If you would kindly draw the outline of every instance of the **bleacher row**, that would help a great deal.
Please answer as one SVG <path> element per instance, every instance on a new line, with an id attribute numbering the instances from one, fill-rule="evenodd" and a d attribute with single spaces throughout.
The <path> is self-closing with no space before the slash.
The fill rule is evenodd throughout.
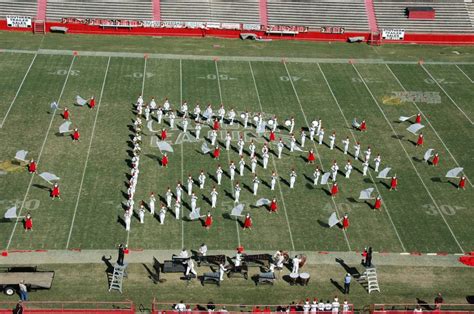
<path id="1" fill-rule="evenodd" d="M 375 13 L 379 29 L 404 29 L 409 32 L 418 32 L 429 33 L 434 32 L 459 33 L 474 32 L 474 3 L 463 0 L 374 0 Z M 316 29 L 327 26 L 343 27 L 348 31 L 369 31 L 365 4 L 365 0 L 267 0 L 268 24 L 273 25 L 301 25 Z M 259 0 L 160 0 L 160 13 L 162 21 L 199 22 L 219 22 L 260 24 Z M 47 20 L 59 20 L 65 17 L 141 20 L 153 20 L 152 0 L 48 0 L 46 14 Z M 37 0 L 0 0 L 0 20 L 7 15 L 22 15 L 36 17 Z M 408 6 L 432 6 L 436 11 L 436 20 L 407 20 L 405 9 Z"/>

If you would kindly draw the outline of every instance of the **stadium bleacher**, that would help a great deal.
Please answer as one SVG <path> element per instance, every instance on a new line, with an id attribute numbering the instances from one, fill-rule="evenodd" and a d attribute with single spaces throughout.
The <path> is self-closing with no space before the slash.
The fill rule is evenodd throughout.
<path id="1" fill-rule="evenodd" d="M 461 33 L 472 32 L 473 28 L 471 20 L 469 16 L 468 10 L 464 0 L 431 0 L 417 1 L 375 0 L 374 3 L 375 12 L 379 28 L 382 29 L 403 29 L 408 32 L 431 33 Z M 428 6 L 433 8 L 436 12 L 436 18 L 433 20 L 414 20 L 406 18 L 406 7 L 415 7 L 417 6 Z"/>
<path id="2" fill-rule="evenodd" d="M 36 0 L 0 0 L 0 17 L 3 18 L 8 15 L 16 15 L 36 17 L 37 6 L 38 5 Z"/>
<path id="3" fill-rule="evenodd" d="M 365 9 L 365 4 L 363 0 L 298 0 L 294 1 L 282 0 L 268 0 L 268 14 L 269 24 L 280 25 L 303 25 L 314 29 L 318 29 L 325 26 L 342 27 L 350 31 L 369 31 L 367 15 Z"/>

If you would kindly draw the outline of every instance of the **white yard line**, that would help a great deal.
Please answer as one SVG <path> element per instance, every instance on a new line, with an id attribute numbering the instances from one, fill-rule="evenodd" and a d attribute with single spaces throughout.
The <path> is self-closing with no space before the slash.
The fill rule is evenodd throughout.
<path id="1" fill-rule="evenodd" d="M 317 65 L 331 94 L 333 99 L 337 106 L 344 120 L 346 125 L 350 131 L 351 134 L 354 141 L 357 142 L 357 140 L 352 130 L 352 126 L 349 124 L 347 119 L 340 105 L 338 100 L 335 95 L 332 88 L 329 83 L 322 69 L 318 63 Z M 397 229 L 394 223 L 390 214 L 388 206 L 387 206 L 385 200 L 382 204 L 389 218 L 391 224 L 394 230 L 402 248 L 405 253 L 406 249 Z M 375 183 L 375 181 L 370 171 L 368 173 L 371 179 L 374 183 L 374 186 L 377 191 L 378 195 L 382 195 L 382 194 Z"/>
<path id="2" fill-rule="evenodd" d="M 220 82 L 219 73 L 217 62 L 218 61 L 214 60 L 216 72 L 216 75 L 218 84 L 220 100 L 221 104 L 223 103 L 222 91 Z M 238 240 L 238 244 L 239 248 L 241 246 L 240 233 L 239 229 L 239 225 L 236 218 L 236 220 L 235 222 L 237 233 Z M 232 181 L 231 183 L 232 195 L 235 195 L 234 186 Z M 228 162 L 230 165 L 231 160 L 229 151 L 227 151 Z"/>
<path id="3" fill-rule="evenodd" d="M 292 87 L 298 103 L 301 111 L 303 115 L 305 121 L 305 125 L 309 128 L 309 122 L 304 111 L 303 107 L 297 92 L 292 78 L 287 67 L 286 62 L 283 62 L 288 77 Z M 319 161 L 321 168 L 322 171 L 325 172 L 324 169 L 320 155 L 317 147 L 315 143 L 314 142 L 312 143 L 316 153 L 318 161 Z M 351 246 L 348 239 L 347 234 L 345 229 L 342 229 L 349 251 L 352 251 Z M 339 212 L 337 206 L 337 205 L 333 197 L 331 197 L 332 202 L 334 206 L 335 211 L 338 217 L 339 219 L 340 217 Z M 327 183 L 326 185 L 330 191 L 330 188 L 329 183 Z"/>
<path id="4" fill-rule="evenodd" d="M 35 174 L 32 174 L 28 185 L 27 190 L 21 204 L 17 218 L 15 222 L 14 227 L 9 238 L 6 248 L 7 251 L 10 246 L 16 229 L 21 216 L 21 211 L 22 211 L 30 190 Z M 48 137 L 50 131 L 56 114 L 56 108 L 52 113 L 49 125 L 47 130 L 41 147 L 37 159 L 37 165 L 41 164 L 40 163 L 41 157 L 45 147 Z M 64 83 L 57 101 L 58 106 L 64 91 L 73 65 L 76 57 L 77 56 L 73 56 Z"/>
<path id="5" fill-rule="evenodd" d="M 183 101 L 183 78 L 182 65 L 182 61 L 180 58 L 179 62 L 180 72 L 180 105 L 182 105 Z M 184 184 L 184 160 L 183 147 L 183 143 L 182 141 L 180 146 L 181 152 L 181 184 Z M 184 208 L 182 208 L 181 213 L 181 231 L 182 235 L 181 240 L 181 247 L 184 248 L 184 220 L 183 222 L 184 214 Z"/>
<path id="6" fill-rule="evenodd" d="M 0 128 L 3 128 L 3 126 L 6 120 L 8 115 L 14 104 L 17 98 L 26 79 L 33 65 L 38 54 L 36 53 L 33 58 L 28 68 L 14 97 L 3 119 L 1 125 L 0 123 Z"/>
<path id="7" fill-rule="evenodd" d="M 295 247 L 292 233 L 290 225 L 289 218 L 287 213 L 287 209 L 280 182 L 280 180 L 277 180 L 277 184 L 279 189 L 280 196 L 282 200 L 282 203 L 288 228 L 291 243 L 293 251 L 295 251 Z M 261 113 L 262 112 L 264 112 L 260 97 L 258 88 L 256 83 L 256 79 L 254 75 L 253 69 L 250 60 L 249 62 L 249 66 L 253 81 L 258 101 Z M 279 173 L 277 169 L 275 160 L 273 154 L 272 157 L 273 168 L 277 174 Z"/>
<path id="8" fill-rule="evenodd" d="M 425 68 L 423 64 L 419 64 L 422 68 L 430 77 L 443 92 L 450 100 L 456 107 L 466 118 L 471 124 L 472 126 L 474 123 L 468 116 L 459 106 L 453 99 L 439 83 L 429 71 Z"/>
<path id="9" fill-rule="evenodd" d="M 445 149 L 449 154 L 450 156 L 454 161 L 458 168 L 460 165 L 455 158 L 449 149 L 436 130 L 429 120 L 428 118 L 421 110 L 415 102 L 411 102 L 415 107 L 422 115 L 424 119 L 429 125 L 436 135 L 441 142 Z M 390 72 L 404 91 L 407 91 L 405 87 L 403 86 L 401 82 L 395 74 L 391 69 L 387 63 L 386 66 Z M 472 188 L 474 186 L 471 181 L 471 180 L 467 179 Z"/>
<path id="10" fill-rule="evenodd" d="M 455 67 L 464 74 L 465 77 L 472 83 L 474 83 L 474 82 L 461 68 L 456 64 L 455 63 Z"/>
<path id="11" fill-rule="evenodd" d="M 141 93 L 142 97 L 144 96 L 145 82 L 146 77 L 147 59 L 149 58 L 145 57 L 144 60 L 144 66 L 142 82 Z M 131 227 L 129 231 L 127 231 L 127 235 L 126 244 L 128 248 L 129 244 L 130 233 Z M 133 212 L 133 207 L 132 210 Z"/>
<path id="12" fill-rule="evenodd" d="M 370 89 L 361 75 L 354 64 L 352 64 L 353 69 L 355 70 L 364 85 L 369 93 L 371 97 L 386 121 L 388 125 L 391 129 L 393 133 L 396 137 L 401 147 L 405 153 L 407 158 L 415 171 L 418 177 L 439 213 L 449 230 L 456 243 L 462 252 L 465 252 L 446 219 L 444 215 L 440 209 L 436 201 L 427 187 L 420 174 L 416 168 L 412 160 L 398 135 L 397 131 L 393 127 L 388 118 Z"/>
<path id="13" fill-rule="evenodd" d="M 93 140 L 95 133 L 96 124 L 98 119 L 99 111 L 103 94 L 104 89 L 109 68 L 111 57 L 109 57 L 108 60 L 106 70 L 105 72 L 98 103 L 97 106 L 96 113 L 93 125 L 92 132 L 90 139 L 85 162 L 82 174 L 82 176 L 77 197 L 70 229 L 67 241 L 66 248 L 67 250 L 69 247 L 70 241 L 72 234 L 73 229 L 76 216 L 79 203 L 83 185 L 84 180 L 87 167 L 91 149 Z"/>

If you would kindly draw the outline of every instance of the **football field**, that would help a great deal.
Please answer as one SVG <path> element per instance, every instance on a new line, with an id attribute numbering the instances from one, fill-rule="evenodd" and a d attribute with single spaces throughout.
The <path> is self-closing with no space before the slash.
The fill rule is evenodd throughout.
<path id="1" fill-rule="evenodd" d="M 203 241 L 211 250 L 232 249 L 242 244 L 247 250 L 330 251 L 360 251 L 368 245 L 381 252 L 463 253 L 474 250 L 474 239 L 472 235 L 474 167 L 473 125 L 474 117 L 474 63 L 384 62 L 376 60 L 298 60 L 266 61 L 250 57 L 236 61 L 224 58 L 163 58 L 152 55 L 139 57 L 115 54 L 95 56 L 63 52 L 45 53 L 4 51 L 0 55 L 0 67 L 6 75 L 0 76 L 0 186 L 2 215 L 9 208 L 16 205 L 18 215 L 33 214 L 34 232 L 24 232 L 21 218 L 0 223 L 1 249 L 18 250 L 110 249 L 124 241 L 133 249 L 164 249 L 197 248 Z M 272 143 L 268 169 L 256 166 L 261 183 L 257 197 L 252 194 L 252 176 L 248 167 L 243 177 L 236 176 L 242 187 L 241 202 L 253 217 L 253 230 L 242 230 L 243 218 L 237 220 L 229 215 L 233 207 L 233 185 L 228 176 L 229 161 L 238 162 L 237 140 L 242 134 L 246 142 L 245 159 L 249 166 L 248 146 L 253 138 L 259 153 L 269 134 L 258 135 L 253 124 L 245 130 L 241 123 L 223 125 L 218 138 L 222 151 L 219 161 L 201 153 L 203 141 L 194 139 L 194 122 L 187 133 L 181 132 L 181 117 L 167 135 L 174 152 L 169 154 L 169 168 L 160 167 L 161 153 L 155 144 L 162 127 L 169 128 L 168 119 L 161 126 L 154 115 L 150 122 L 144 123 L 140 172 L 135 199 L 135 212 L 140 200 L 147 202 L 152 191 L 163 200 L 168 186 L 174 191 L 178 180 L 185 184 L 189 174 L 196 180 L 202 169 L 207 175 L 205 190 L 194 186 L 202 215 L 210 210 L 215 220 L 211 230 L 205 230 L 200 222 L 186 219 L 190 212 L 189 197 L 185 194 L 181 220 L 175 219 L 173 210 L 167 212 L 164 226 L 147 212 L 144 225 L 134 215 L 129 233 L 121 223 L 129 175 L 132 126 L 135 116 L 132 106 L 141 93 L 147 103 L 153 96 L 160 105 L 167 97 L 175 111 L 185 99 L 191 110 L 198 101 L 202 109 L 210 102 L 215 112 L 221 103 L 236 110 L 239 122 L 241 112 L 263 113 L 266 121 L 277 114 L 281 128 L 276 135 L 287 142 L 290 135 L 283 122 L 293 116 L 296 122 L 296 137 L 299 143 L 301 127 L 306 129 L 313 120 L 321 119 L 326 132 L 323 145 L 307 140 L 302 152 L 291 152 L 285 147 L 281 160 L 276 157 L 276 143 Z M 17 150 L 29 151 L 27 158 L 37 159 L 39 172 L 51 172 L 60 177 L 61 200 L 50 200 L 49 185 L 37 175 L 30 175 L 25 168 L 11 162 Z M 316 166 L 327 172 L 335 159 L 343 172 L 348 159 L 355 167 L 349 179 L 340 172 L 337 179 L 340 189 L 336 198 L 329 196 L 330 184 L 313 186 L 313 173 Z M 57 132 L 63 121 L 60 109 L 54 112 L 49 108 L 52 101 L 70 109 L 72 125 L 80 129 L 81 141 L 77 143 Z M 415 147 L 417 136 L 405 130 L 415 121 L 399 122 L 399 116 L 411 116 L 422 113 L 424 146 Z M 390 174 L 398 177 L 398 191 L 389 191 L 390 180 L 376 178 L 373 159 L 379 153 L 382 158 L 381 168 L 390 167 Z M 372 150 L 369 174 L 362 176 L 362 161 L 353 159 L 355 141 L 361 142 L 362 154 L 369 145 Z M 219 164 L 225 169 L 216 209 L 210 209 L 210 190 L 215 183 L 215 170 Z M 372 210 L 373 201 L 359 201 L 359 191 L 372 187 L 383 200 L 381 212 Z M 465 190 L 457 190 L 458 179 L 446 179 L 445 174 L 454 167 L 463 167 L 468 179 Z M 347 212 L 351 226 L 345 231 L 337 227 L 327 228 L 328 218 L 335 210 L 340 218 Z M 266 208 L 253 206 L 259 198 L 277 198 L 279 206 L 278 214 L 270 214 Z M 96 97 L 96 108 L 92 109 L 73 105 L 76 95 Z M 440 155 L 440 164 L 435 167 L 423 161 L 424 153 L 431 148 Z M 354 118 L 367 121 L 368 132 L 360 132 L 350 127 Z M 232 150 L 224 150 L 224 138 L 227 131 L 232 133 Z M 272 170 L 280 176 L 274 192 L 269 189 Z M 293 167 L 298 175 L 294 189 L 289 188 L 289 174 Z M 316 154 L 316 164 L 307 164 L 307 151 L 312 148 Z M 336 131 L 336 148 L 330 151 L 328 136 Z M 344 155 L 342 139 L 350 138 L 349 155 Z M 207 135 L 210 126 L 204 126 L 201 135 Z"/>

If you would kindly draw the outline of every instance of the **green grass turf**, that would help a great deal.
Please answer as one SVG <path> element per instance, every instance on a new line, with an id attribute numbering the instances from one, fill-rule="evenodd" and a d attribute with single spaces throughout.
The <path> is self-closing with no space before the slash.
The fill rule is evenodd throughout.
<path id="1" fill-rule="evenodd" d="M 416 297 L 431 304 L 437 292 L 441 291 L 446 304 L 466 304 L 466 297 L 472 294 L 471 284 L 473 276 L 472 270 L 465 267 L 422 267 L 378 266 L 377 270 L 382 293 L 367 294 L 363 287 L 354 281 L 351 285 L 351 293 L 345 296 L 330 282 L 330 278 L 342 285 L 344 270 L 340 265 L 320 265 L 304 268 L 312 275 L 308 286 L 291 286 L 282 280 L 277 280 L 274 286 L 255 286 L 252 281 L 239 278 L 225 279 L 220 288 L 211 284 L 202 287 L 198 281 L 194 281 L 189 284 L 179 279 L 180 274 L 163 274 L 162 278 L 166 279 L 164 283 L 155 284 L 148 278 L 149 274 L 146 268 L 151 268 L 151 264 L 130 264 L 128 268 L 128 278 L 124 278 L 123 294 L 116 292 L 109 293 L 107 287 L 107 277 L 105 264 L 71 264 L 67 265 L 43 265 L 42 269 L 55 271 L 55 277 L 51 290 L 40 290 L 28 293 L 31 301 L 67 301 L 90 302 L 99 301 L 118 302 L 131 299 L 137 307 L 142 306 L 146 309 L 150 309 L 153 298 L 160 302 L 174 303 L 183 300 L 188 304 L 205 304 L 209 301 L 219 304 L 280 304 L 287 305 L 293 301 L 298 302 L 315 297 L 326 300 L 338 296 L 341 302 L 345 298 L 358 309 L 362 309 L 368 304 L 380 303 L 400 304 L 416 304 Z M 16 302 L 15 298 L 0 294 L 0 302 Z M 197 272 L 208 271 L 208 267 L 200 267 Z M 245 308 L 236 308 L 228 306 L 228 310 L 245 310 Z M 256 269 L 250 268 L 250 276 L 256 274 Z M 159 309 L 170 309 L 168 305 Z M 452 284 L 455 277 L 456 284 Z M 65 305 L 66 309 L 72 305 Z"/>
<path id="2" fill-rule="evenodd" d="M 474 78 L 474 67 L 470 65 L 448 65 L 424 65 L 456 103 L 457 107 L 430 78 L 420 65 L 389 65 L 395 77 L 384 64 L 320 64 L 265 62 L 248 62 L 147 59 L 133 58 L 111 58 L 101 57 L 38 55 L 0 132 L 0 159 L 9 161 L 18 149 L 27 149 L 30 157 L 37 158 L 41 151 L 40 171 L 50 171 L 61 177 L 62 200 L 50 201 L 45 182 L 36 175 L 26 195 L 31 176 L 24 171 L 13 172 L 0 176 L 3 209 L 25 202 L 22 214 L 31 209 L 34 219 L 34 232 L 25 234 L 20 223 L 13 234 L 14 223 L 1 223 L 0 237 L 3 248 L 16 249 L 105 249 L 127 240 L 131 248 L 164 249 L 195 248 L 204 241 L 212 249 L 231 249 L 240 244 L 246 248 L 258 250 L 333 251 L 361 250 L 369 244 L 379 251 L 461 252 L 473 250 L 474 244 L 469 222 L 473 219 L 471 186 L 465 191 L 458 191 L 443 175 L 456 164 L 444 147 L 443 142 L 469 176 L 472 172 L 472 125 L 461 112 L 472 118 L 472 84 L 467 77 Z M 132 104 L 143 90 L 146 102 L 153 96 L 160 102 L 167 96 L 175 108 L 185 98 L 192 109 L 198 100 L 202 107 L 211 102 L 216 110 L 221 101 L 229 109 L 278 115 L 280 124 L 288 117 L 295 116 L 297 130 L 320 116 L 326 129 L 325 143 L 332 130 L 337 132 L 336 146 L 341 147 L 341 140 L 349 135 L 353 147 L 352 131 L 347 127 L 354 117 L 367 120 L 369 131 L 365 133 L 353 132 L 364 149 L 371 144 L 373 158 L 381 152 L 382 168 L 390 166 L 399 178 L 399 192 L 389 192 L 386 181 L 366 179 L 355 168 L 349 181 L 339 174 L 340 194 L 333 200 L 327 194 L 327 186 L 312 187 L 311 180 L 315 166 L 305 164 L 306 153 L 289 153 L 286 149 L 281 160 L 272 156 L 267 170 L 257 169 L 260 180 L 269 183 L 271 171 L 275 169 L 282 179 L 273 193 L 262 183 L 257 198 L 250 193 L 251 177 L 248 168 L 244 177 L 237 177 L 243 187 L 241 199 L 253 216 L 254 228 L 250 231 L 242 230 L 240 223 L 228 217 L 231 208 L 233 188 L 229 179 L 224 175 L 216 210 L 212 210 L 215 222 L 211 230 L 205 231 L 199 222 L 177 221 L 169 210 L 164 226 L 147 214 L 143 226 L 134 218 L 129 236 L 118 221 L 122 214 L 126 176 L 129 172 L 127 161 L 133 115 Z M 221 164 L 226 171 L 230 160 L 237 162 L 239 157 L 235 150 L 223 151 L 219 162 L 199 153 L 202 142 L 193 143 L 177 129 L 170 131 L 170 138 L 175 150 L 170 156 L 170 165 L 166 170 L 158 166 L 159 150 L 150 145 L 156 135 L 145 127 L 139 180 L 135 201 L 147 200 L 151 191 L 163 197 L 168 185 L 174 190 L 178 180 L 185 181 L 189 173 L 196 179 L 201 168 L 209 174 L 204 191 L 195 186 L 203 214 L 211 207 L 201 197 L 209 195 L 217 165 Z M 441 104 L 415 103 L 432 122 L 423 129 L 426 143 L 423 148 L 414 148 L 416 137 L 405 130 L 409 123 L 397 123 L 398 116 L 415 114 L 417 110 L 413 103 L 384 104 L 384 99 L 395 91 L 403 91 L 396 78 L 408 91 L 439 92 Z M 273 43 L 272 52 L 247 48 L 236 41 L 209 39 L 202 43 L 188 39 L 163 39 L 163 43 L 173 43 L 168 52 L 182 52 L 188 41 L 192 53 L 212 54 L 206 45 L 216 41 L 236 47 L 225 52 L 237 54 L 239 46 L 245 55 L 279 55 L 279 48 L 289 56 L 310 56 L 308 49 L 322 44 L 298 43 Z M 123 40 L 124 50 L 140 51 L 151 38 L 125 39 L 104 37 L 103 46 L 89 45 L 97 38 L 87 36 L 46 37 L 41 47 L 71 49 L 123 50 L 117 46 Z M 11 80 L 1 79 L 0 113 L 6 113 L 33 55 L 2 53 L 0 60 L 12 73 Z M 81 130 L 81 143 L 72 143 L 71 138 L 55 135 L 63 120 L 57 111 L 54 118 L 49 111 L 49 103 L 61 97 L 59 105 L 71 107 L 73 124 Z M 446 49 L 356 46 L 357 57 L 375 57 L 376 49 L 386 50 L 388 56 L 407 49 L 404 55 L 391 58 L 408 59 L 413 49 L 434 56 Z M 307 141 L 305 149 L 315 148 L 326 171 L 336 159 L 342 169 L 350 156 Z M 385 206 L 382 212 L 373 212 L 368 204 L 357 201 L 359 191 L 374 185 L 380 190 Z M 324 224 L 335 209 L 339 215 L 349 213 L 351 226 L 345 235 L 339 228 L 327 229 Z M 276 197 L 279 203 L 279 214 L 271 215 L 264 209 L 251 207 L 259 197 Z M 427 148 L 433 148 L 441 154 L 441 162 L 437 169 L 419 161 Z M 73 106 L 73 100 L 78 94 L 85 98 L 96 95 L 97 105 L 95 110 Z M 350 45 L 333 46 L 315 56 L 349 57 L 344 51 Z M 299 174 L 294 191 L 286 185 L 292 167 Z M 19 39 L 17 44 L 6 42 L 8 47 L 32 49 L 35 38 L 30 44 Z M 244 133 L 251 139 L 255 134 L 253 128 Z M 361 162 L 354 162 L 355 167 L 361 171 Z M 392 132 L 392 127 L 400 137 L 399 142 Z M 187 216 L 190 209 L 184 208 L 182 215 Z M 156 132 L 160 126 L 155 122 L 152 126 Z M 240 125 L 232 132 L 243 132 Z M 1 33 L 3 38 L 10 38 L 11 34 Z M 258 153 L 263 144 L 257 143 Z M 22 34 L 18 38 L 32 38 Z M 209 129 L 203 128 L 202 137 Z"/>

